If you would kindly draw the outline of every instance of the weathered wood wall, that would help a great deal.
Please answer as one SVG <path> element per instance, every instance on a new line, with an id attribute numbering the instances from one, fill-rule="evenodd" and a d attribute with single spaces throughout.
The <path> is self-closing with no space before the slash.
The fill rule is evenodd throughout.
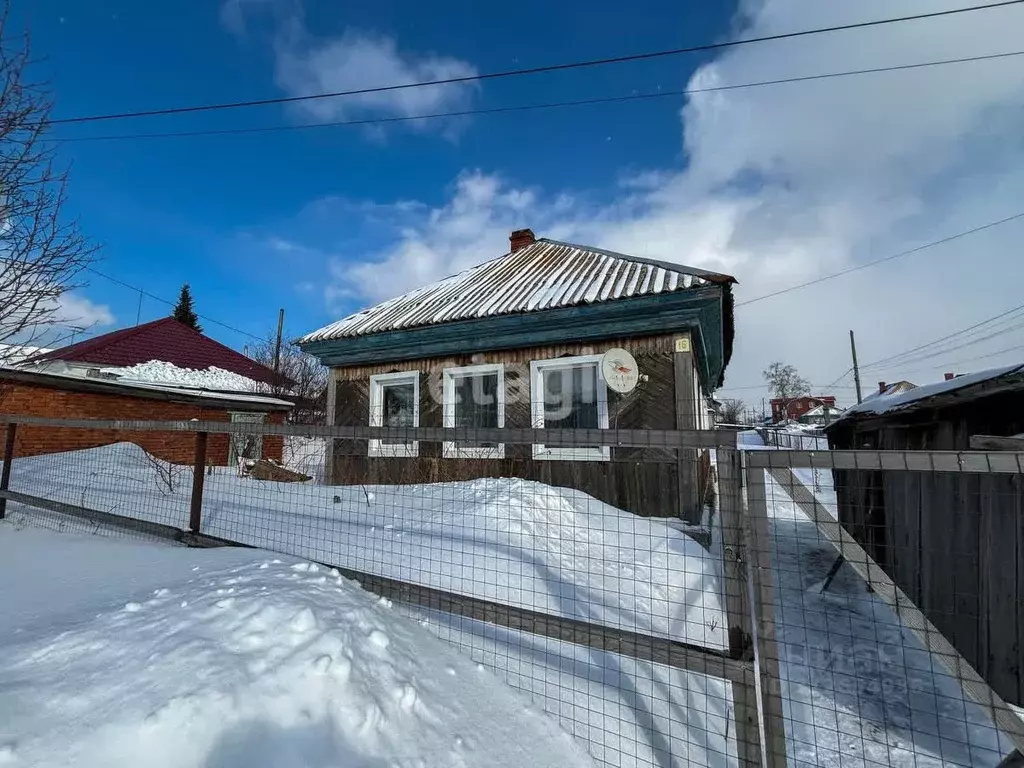
<path id="1" fill-rule="evenodd" d="M 640 515 L 699 518 L 700 509 L 681 510 L 681 499 L 702 497 L 707 480 L 707 460 L 696 451 L 612 448 L 610 461 L 533 460 L 531 445 L 505 444 L 503 459 L 444 458 L 441 444 L 420 442 L 418 458 L 369 457 L 367 442 L 338 440 L 334 443 L 330 482 L 337 484 L 362 483 L 401 484 L 467 480 L 485 477 L 515 477 L 582 490 L 605 502 Z M 530 396 L 530 361 L 577 355 L 599 354 L 614 346 L 624 346 L 635 355 L 641 373 L 649 377 L 627 396 L 608 392 L 609 428 L 677 429 L 674 337 L 655 337 L 630 340 L 614 340 L 597 344 L 574 344 L 367 366 L 340 367 L 331 371 L 335 379 L 334 423 L 342 425 L 366 425 L 369 413 L 369 380 L 371 375 L 412 370 L 420 371 L 420 426 L 443 426 L 442 370 L 446 368 L 499 362 L 505 364 L 505 427 L 532 427 Z M 680 474 L 698 479 L 701 488 L 689 494 L 681 493 Z M 526 396 L 509 397 L 513 391 Z"/>
<path id="2" fill-rule="evenodd" d="M 1024 705 L 1024 475 L 847 470 L 834 472 L 840 520 L 846 528 L 1001 696 L 1013 704 Z M 936 411 L 851 423 L 829 434 L 831 447 L 891 450 L 968 450 L 970 434 L 1014 434 L 1024 431 L 1024 414 L 1019 395 L 1004 394 Z"/>

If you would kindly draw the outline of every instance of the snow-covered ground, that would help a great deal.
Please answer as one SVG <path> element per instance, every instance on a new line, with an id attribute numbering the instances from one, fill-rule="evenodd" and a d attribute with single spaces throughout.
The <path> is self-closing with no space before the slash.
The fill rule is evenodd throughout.
<path id="1" fill-rule="evenodd" d="M 323 481 L 326 455 L 326 439 L 290 435 L 284 437 L 283 454 L 282 458 L 284 466 L 310 476 L 315 484 Z"/>
<path id="2" fill-rule="evenodd" d="M 721 648 L 725 643 L 719 560 L 686 536 L 661 522 L 628 515 L 577 491 L 510 479 L 418 486 L 341 487 L 264 483 L 223 473 L 206 477 L 203 531 L 275 550 L 537 610 Z M 836 555 L 781 487 L 771 485 L 769 494 L 781 666 L 790 754 L 798 765 L 873 766 L 992 765 L 999 761 L 995 732 L 883 604 L 854 574 L 843 569 L 829 591 L 821 595 L 820 584 Z M 725 765 L 735 763 L 728 686 L 721 681 L 446 615 L 404 609 L 529 695 L 586 744 L 595 758 L 612 766 Z M 16 460 L 11 488 L 130 516 L 185 526 L 191 477 L 186 469 L 168 487 L 139 448 L 124 444 L 70 454 Z M 818 477 L 822 502 L 834 506 L 829 478 Z M 797 472 L 808 487 L 815 487 L 811 472 Z M 13 517 L 25 513 L 12 503 Z M 46 518 L 33 510 L 32 521 Z"/>
<path id="3" fill-rule="evenodd" d="M 0 595 L 0 766 L 125 766 L 214 768 L 368 766 L 579 766 L 593 765 L 583 748 L 549 717 L 473 662 L 356 585 L 318 566 L 253 550 L 197 550 L 64 534 L 0 524 L 0 575 L 7 586 Z"/>

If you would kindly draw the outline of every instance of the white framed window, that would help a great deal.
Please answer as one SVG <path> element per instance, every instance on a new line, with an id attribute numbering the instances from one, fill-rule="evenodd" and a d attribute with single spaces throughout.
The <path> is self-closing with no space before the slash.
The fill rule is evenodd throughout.
<path id="1" fill-rule="evenodd" d="M 370 376 L 370 399 L 369 426 L 384 427 L 404 427 L 411 428 L 419 426 L 419 383 L 420 375 L 418 371 L 409 371 Z M 418 457 L 418 441 L 388 438 L 384 440 L 370 439 L 368 452 L 370 456 Z"/>
<path id="2" fill-rule="evenodd" d="M 534 428 L 595 429 L 607 429 L 609 425 L 607 387 L 600 371 L 600 354 L 531 361 L 531 403 Z M 536 444 L 533 448 L 533 458 L 540 459 L 581 460 L 610 460 L 610 446 L 547 446 Z"/>
<path id="3" fill-rule="evenodd" d="M 443 369 L 443 418 L 445 427 L 462 427 L 472 429 L 504 428 L 505 404 L 504 367 L 500 363 Z M 504 458 L 504 443 L 468 441 L 461 442 L 444 441 L 443 454 L 446 458 Z"/>

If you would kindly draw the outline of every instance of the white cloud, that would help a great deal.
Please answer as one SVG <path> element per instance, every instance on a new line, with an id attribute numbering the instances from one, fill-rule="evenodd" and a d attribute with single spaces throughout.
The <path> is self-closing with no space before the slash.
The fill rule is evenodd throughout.
<path id="1" fill-rule="evenodd" d="M 290 97 L 368 89 L 385 86 L 474 77 L 478 70 L 469 62 L 432 52 L 421 53 L 401 48 L 393 37 L 351 27 L 332 37 L 317 36 L 307 28 L 302 3 L 298 0 L 227 0 L 221 7 L 221 23 L 238 38 L 247 37 L 253 17 L 271 17 L 275 58 L 275 83 Z M 456 110 L 467 105 L 476 87 L 474 82 L 465 82 L 358 94 L 332 98 L 307 100 L 294 104 L 292 108 L 298 114 L 321 121 L 351 119 L 369 116 L 413 118 L 437 112 Z M 461 123 L 451 121 L 413 121 L 408 124 L 417 129 L 432 128 L 450 132 Z M 377 131 L 369 135 L 379 140 L 381 133 Z"/>
<path id="2" fill-rule="evenodd" d="M 395 37 L 349 27 L 336 36 L 318 36 L 307 28 L 302 0 L 224 0 L 220 13 L 222 25 L 239 39 L 249 37 L 255 20 L 270 20 L 275 58 L 275 83 L 290 97 L 357 90 L 402 84 L 475 77 L 478 73 L 472 64 L 457 58 L 432 52 L 418 52 L 400 48 Z M 308 100 L 291 105 L 296 114 L 321 121 L 348 120 L 363 117 L 395 117 L 412 118 L 437 112 L 457 110 L 467 106 L 477 86 L 473 81 L 359 94 L 333 98 Z M 454 137 L 464 120 L 450 119 L 445 121 L 411 121 L 408 125 L 418 130 L 435 129 Z M 384 135 L 381 127 L 367 127 L 367 135 L 377 141 Z"/>
<path id="3" fill-rule="evenodd" d="M 358 263 L 334 261 L 329 296 L 374 301 L 504 253 L 510 229 L 529 225 L 539 234 L 729 272 L 739 277 L 739 302 L 1024 210 L 1024 148 L 1018 140 L 1024 125 L 1024 80 L 1017 60 L 1010 59 L 693 95 L 682 111 L 685 167 L 652 169 L 623 182 L 614 203 L 596 207 L 568 190 L 541 190 L 479 171 L 461 174 L 447 203 L 407 216 L 389 244 Z M 940 336 L 1021 302 L 1024 280 L 1018 261 L 1024 222 L 1017 222 L 818 286 L 739 308 L 737 346 L 727 385 L 760 384 L 760 371 L 775 358 L 794 363 L 817 385 L 827 384 L 849 366 L 847 328 L 857 329 L 862 361 L 868 362 Z M 1024 8 L 1014 7 L 731 49 L 694 73 L 691 86 L 741 82 L 1015 50 L 1024 21 Z M 844 3 L 839 0 L 768 0 L 744 3 L 737 36 L 755 36 L 893 15 L 886 0 Z M 911 0 L 899 6 L 901 15 L 951 6 L 940 0 Z M 948 356 L 952 360 L 1011 345 L 1013 335 Z M 865 380 L 901 378 L 906 367 L 866 369 Z M 925 370 L 915 378 L 934 378 L 938 372 Z"/>
<path id="4" fill-rule="evenodd" d="M 57 301 L 58 308 L 53 316 L 53 323 L 65 327 L 98 328 L 113 325 L 115 321 L 115 317 L 107 305 L 97 304 L 85 297 L 74 292 L 65 292 Z"/>
<path id="5" fill-rule="evenodd" d="M 322 41 L 315 40 L 302 28 L 293 28 L 291 32 L 280 40 L 277 47 L 276 82 L 287 94 L 294 96 L 365 89 L 397 84 L 418 83 L 475 76 L 478 72 L 471 64 L 455 58 L 431 54 L 420 55 L 400 50 L 394 38 L 349 29 L 339 37 Z M 343 120 L 365 115 L 412 117 L 456 109 L 466 105 L 475 87 L 470 82 L 385 91 L 301 102 L 298 108 L 318 120 Z"/>

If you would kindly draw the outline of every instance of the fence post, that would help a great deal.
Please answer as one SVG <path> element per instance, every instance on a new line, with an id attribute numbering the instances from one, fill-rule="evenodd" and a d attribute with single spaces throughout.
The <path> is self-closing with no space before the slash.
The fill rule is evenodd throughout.
<path id="1" fill-rule="evenodd" d="M 16 432 L 16 423 L 8 421 L 6 429 L 6 437 L 4 449 L 2 473 L 0 473 L 0 490 L 5 491 L 9 490 L 9 486 L 13 457 Z M 0 498 L 0 520 L 5 518 L 6 512 L 7 498 Z"/>
<path id="2" fill-rule="evenodd" d="M 742 455 L 746 493 L 745 536 L 748 562 L 748 585 L 752 607 L 755 657 L 759 686 L 758 694 L 762 713 L 761 727 L 764 733 L 765 765 L 777 767 L 787 765 L 784 713 L 781 686 L 780 658 L 775 636 L 775 614 L 772 565 L 771 559 L 772 541 L 767 509 L 766 478 L 765 470 L 747 466 L 746 456 Z"/>
<path id="3" fill-rule="evenodd" d="M 743 531 L 743 479 L 740 463 L 740 452 L 733 448 L 720 448 L 716 450 L 719 480 L 719 504 L 722 545 L 725 611 L 728 636 L 729 653 L 731 657 L 753 661 L 751 644 L 752 628 L 751 606 L 746 585 L 745 551 Z M 732 682 L 733 716 L 739 763 L 743 768 L 762 765 L 762 755 L 758 713 L 756 684 L 745 682 Z M 756 668 L 750 678 L 756 678 Z"/>
<path id="4" fill-rule="evenodd" d="M 196 435 L 194 465 L 189 527 L 191 534 L 200 534 L 202 507 L 203 491 L 205 472 L 208 433 L 199 431 Z"/>

